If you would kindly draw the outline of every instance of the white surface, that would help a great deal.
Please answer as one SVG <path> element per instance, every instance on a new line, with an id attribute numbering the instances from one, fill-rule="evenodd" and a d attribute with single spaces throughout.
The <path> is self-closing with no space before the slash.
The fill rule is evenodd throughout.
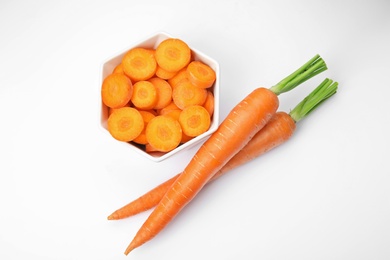
<path id="1" fill-rule="evenodd" d="M 216 59 L 221 67 L 221 119 L 225 118 L 229 110 L 256 86 L 271 86 L 318 52 L 327 62 L 329 70 L 295 90 L 280 97 L 282 110 L 288 111 L 326 77 L 339 81 L 339 92 L 299 125 L 296 134 L 289 142 L 252 162 L 233 171 L 204 189 L 167 228 L 151 241 L 130 253 L 129 259 L 390 259 L 390 184 L 389 149 L 390 116 L 388 111 L 390 59 L 390 1 L 384 1 L 162 1 L 7 1 L 0 2 L 0 107 L 2 118 L 0 140 L 0 259 L 126 259 L 123 252 L 150 212 L 117 222 L 106 221 L 108 214 L 183 169 L 198 147 L 157 164 L 135 154 L 106 136 L 99 129 L 98 83 L 101 61 L 134 42 L 158 31 L 165 31 L 180 38 Z"/>

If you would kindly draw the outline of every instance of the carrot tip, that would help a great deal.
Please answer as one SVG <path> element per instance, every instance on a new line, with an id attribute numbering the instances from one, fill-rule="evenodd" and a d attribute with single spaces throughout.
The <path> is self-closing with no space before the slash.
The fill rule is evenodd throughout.
<path id="1" fill-rule="evenodd" d="M 117 214 L 115 212 L 113 213 L 106 218 L 109 220 L 117 220 L 118 218 Z"/>

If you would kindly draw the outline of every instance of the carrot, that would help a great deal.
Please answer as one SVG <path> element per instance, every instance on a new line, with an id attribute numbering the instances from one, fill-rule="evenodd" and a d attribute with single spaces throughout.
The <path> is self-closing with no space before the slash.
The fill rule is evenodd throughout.
<path id="1" fill-rule="evenodd" d="M 205 89 L 199 88 L 195 86 L 187 79 L 183 79 L 183 80 L 179 82 L 173 90 L 172 94 L 172 98 L 175 104 L 181 109 L 183 109 L 189 106 L 196 105 L 201 105 L 204 103 L 207 98 L 207 90 Z"/>
<path id="2" fill-rule="evenodd" d="M 291 138 L 295 132 L 296 124 L 306 117 L 310 113 L 321 103 L 328 98 L 336 93 L 337 89 L 338 83 L 328 79 L 325 79 L 311 94 L 294 108 L 289 114 L 280 111 L 275 114 L 263 129 L 260 130 L 248 143 L 245 147 L 234 156 L 213 176 L 209 182 L 218 178 L 229 171 L 250 161 L 279 146 Z M 107 217 L 110 220 L 116 220 L 126 218 L 155 207 L 162 198 L 169 188 L 179 176 L 181 172 L 128 204 L 115 211 Z"/>
<path id="3" fill-rule="evenodd" d="M 169 72 L 176 72 L 187 66 L 191 59 L 191 51 L 188 45 L 183 41 L 179 39 L 173 38 L 168 38 L 160 43 L 157 47 L 155 53 L 155 58 L 159 67 Z"/>
<path id="4" fill-rule="evenodd" d="M 206 108 L 206 109 L 210 115 L 212 117 L 214 110 L 215 101 L 214 103 L 214 97 L 213 93 L 209 90 L 207 92 L 207 97 L 205 101 L 202 106 Z"/>
<path id="5" fill-rule="evenodd" d="M 186 67 L 182 69 L 175 74 L 176 75 L 169 79 L 168 78 L 168 83 L 170 84 L 173 89 L 174 89 L 177 84 L 178 83 L 182 80 L 187 78 L 187 74 Z"/>
<path id="6" fill-rule="evenodd" d="M 157 101 L 155 105 L 154 104 L 154 109 L 158 110 L 163 108 L 169 104 L 172 100 L 172 89 L 168 82 L 166 80 L 156 77 L 154 77 L 148 80 L 148 81 L 152 83 L 155 87 L 157 92 Z"/>
<path id="7" fill-rule="evenodd" d="M 214 83 L 216 79 L 216 74 L 214 70 L 211 67 L 204 63 L 200 61 L 192 61 L 187 67 L 187 76 L 191 83 L 196 86 L 202 88 L 207 88 L 211 87 Z"/>
<path id="8" fill-rule="evenodd" d="M 163 114 L 164 116 L 168 116 L 173 118 L 178 121 L 179 121 L 180 115 L 182 111 L 183 110 L 177 109 L 176 110 L 172 110 L 168 111 Z M 194 138 L 195 137 L 186 135 L 182 127 L 182 137 L 180 143 L 185 143 L 190 140 Z"/>
<path id="9" fill-rule="evenodd" d="M 143 110 L 139 111 L 143 119 L 144 123 L 144 127 L 142 131 L 133 141 L 133 142 L 144 145 L 148 143 L 146 136 L 146 128 L 148 124 L 155 116 L 156 115 L 152 112 L 148 111 L 141 111 Z"/>
<path id="10" fill-rule="evenodd" d="M 154 108 L 154 107 L 157 102 L 157 91 L 155 87 L 151 82 L 141 80 L 143 81 L 139 81 L 134 84 L 134 90 L 133 94 L 131 98 L 131 101 L 136 108 L 144 110 L 148 110 Z"/>
<path id="11" fill-rule="evenodd" d="M 168 105 L 163 108 L 159 110 L 158 111 L 159 114 L 162 115 L 163 115 L 173 110 L 180 110 L 182 109 L 178 108 L 176 104 L 172 101 L 168 104 Z"/>
<path id="12" fill-rule="evenodd" d="M 146 132 L 145 132 L 148 143 L 152 146 L 157 150 L 163 152 L 167 152 L 172 150 L 176 148 L 180 143 L 182 135 L 182 131 L 180 125 L 178 121 L 170 117 L 162 116 L 156 116 L 149 122 L 146 128 Z"/>
<path id="13" fill-rule="evenodd" d="M 115 73 L 107 76 L 103 81 L 101 91 L 102 101 L 107 107 L 114 108 L 119 108 L 124 106 L 130 101 L 133 91 L 133 86 L 131 80 L 124 75 L 119 73 Z"/>
<path id="14" fill-rule="evenodd" d="M 196 195 L 211 178 L 238 152 L 242 149 L 259 130 L 263 128 L 266 124 L 276 112 L 279 105 L 278 95 L 294 88 L 303 82 L 326 69 L 326 65 L 318 54 L 300 68 L 285 79 L 269 89 L 261 87 L 257 88 L 250 93 L 240 102 L 232 110 L 218 128 L 200 148 L 186 167 L 182 173 L 175 181 L 141 227 L 125 251 L 126 255 L 134 249 L 140 246 L 148 241 L 158 234 Z"/>
<path id="15" fill-rule="evenodd" d="M 107 122 L 107 126 L 108 130 L 113 137 L 118 140 L 126 142 L 131 141 L 137 137 L 142 131 L 144 127 L 144 122 L 142 117 L 138 110 L 134 108 L 130 107 L 124 107 L 115 110 L 109 117 Z"/>
<path id="16" fill-rule="evenodd" d="M 142 80 L 146 80 L 150 78 L 155 74 L 157 67 L 157 63 L 154 56 L 154 52 L 148 49 L 137 47 L 139 48 L 134 48 L 130 50 L 126 53 L 122 59 L 122 64 L 124 73 L 134 82 Z"/>
<path id="17" fill-rule="evenodd" d="M 172 78 L 172 77 L 176 75 L 177 72 L 176 71 L 170 72 L 165 70 L 159 66 L 157 66 L 156 75 L 158 77 L 162 79 L 168 80 Z"/>
<path id="18" fill-rule="evenodd" d="M 124 74 L 123 67 L 122 63 L 118 64 L 113 70 L 112 73 L 120 73 Z"/>
<path id="19" fill-rule="evenodd" d="M 182 130 L 187 136 L 195 137 L 205 132 L 209 129 L 211 121 L 210 115 L 206 109 L 202 106 L 198 105 L 193 105 L 195 106 L 190 106 L 186 108 L 180 113 L 179 120 Z"/>

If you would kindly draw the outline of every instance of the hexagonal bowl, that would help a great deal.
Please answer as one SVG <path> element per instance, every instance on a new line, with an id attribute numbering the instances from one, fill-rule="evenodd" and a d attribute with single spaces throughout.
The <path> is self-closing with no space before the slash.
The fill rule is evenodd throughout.
<path id="1" fill-rule="evenodd" d="M 121 142 L 114 139 L 107 130 L 108 108 L 103 103 L 100 97 L 99 101 L 100 115 L 100 127 L 113 141 L 125 146 L 128 147 L 131 152 L 145 157 L 155 162 L 160 162 L 180 152 L 205 141 L 211 134 L 217 130 L 219 123 L 219 107 L 220 75 L 220 70 L 218 62 L 202 52 L 190 46 L 192 53 L 194 59 L 201 61 L 210 66 L 216 73 L 216 80 L 214 84 L 210 89 L 213 93 L 214 97 L 214 112 L 211 119 L 211 124 L 209 130 L 185 143 L 180 145 L 172 151 L 165 153 L 147 153 L 141 146 L 131 142 Z M 117 65 L 121 62 L 122 58 L 128 50 L 136 47 L 155 48 L 157 47 L 159 43 L 168 38 L 174 38 L 174 37 L 164 32 L 159 32 L 145 39 L 131 45 L 123 51 L 104 61 L 101 68 L 101 79 L 99 87 L 99 91 L 100 91 L 103 80 L 110 74 Z"/>

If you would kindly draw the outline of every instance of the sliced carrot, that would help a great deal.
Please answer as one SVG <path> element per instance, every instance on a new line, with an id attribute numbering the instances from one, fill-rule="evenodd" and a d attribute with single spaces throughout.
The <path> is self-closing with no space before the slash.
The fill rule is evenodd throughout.
<path id="1" fill-rule="evenodd" d="M 191 83 L 196 86 L 202 88 L 207 88 L 211 87 L 214 83 L 216 79 L 216 74 L 214 70 L 211 67 L 204 63 L 200 61 L 192 61 L 187 67 L 186 72 L 187 70 L 187 76 Z"/>
<path id="2" fill-rule="evenodd" d="M 116 74 L 111 74 L 107 76 L 104 80 L 102 84 L 101 93 L 103 103 L 107 106 L 111 108 L 119 108 L 124 106 L 130 101 L 133 91 L 133 86 L 131 80 L 124 75 L 119 73 L 114 73 Z"/>
<path id="3" fill-rule="evenodd" d="M 156 75 L 158 77 L 162 79 L 168 80 L 169 79 L 176 75 L 177 72 L 176 71 L 170 72 L 165 70 L 159 66 L 157 66 Z"/>
<path id="4" fill-rule="evenodd" d="M 117 140 L 127 142 L 131 141 L 141 134 L 144 127 L 144 122 L 142 116 L 138 110 L 134 108 L 128 107 L 124 107 L 115 110 L 109 117 L 107 122 L 107 126 L 108 130 L 113 137 Z"/>
<path id="5" fill-rule="evenodd" d="M 181 115 L 182 110 L 178 109 L 174 110 L 171 110 L 165 113 L 164 112 L 164 116 L 172 117 L 173 118 L 178 121 L 179 121 L 180 113 Z M 182 130 L 182 137 L 180 143 L 185 143 L 194 138 L 192 137 L 194 136 L 189 136 L 184 133 L 183 128 Z"/>
<path id="6" fill-rule="evenodd" d="M 155 87 L 151 82 L 147 81 L 139 81 L 134 84 L 134 89 L 131 101 L 135 107 L 139 109 L 146 110 L 152 109 L 155 105 L 157 101 L 157 91 Z"/>
<path id="7" fill-rule="evenodd" d="M 146 128 L 151 119 L 152 119 L 156 116 L 151 112 L 149 111 L 145 111 L 141 110 L 139 111 L 143 119 L 144 123 L 144 127 L 142 131 L 138 137 L 137 137 L 133 140 L 135 143 L 142 144 L 144 145 L 148 143 L 146 136 Z"/>
<path id="8" fill-rule="evenodd" d="M 203 102 L 203 107 L 209 112 L 210 116 L 211 118 L 214 112 L 214 108 L 215 102 L 213 93 L 209 90 L 207 92 L 207 97 L 204 103 Z"/>
<path id="9" fill-rule="evenodd" d="M 190 106 L 184 109 L 180 114 L 179 118 L 179 122 L 182 128 L 182 131 L 188 136 L 195 137 L 205 132 L 209 129 L 211 120 L 210 119 L 210 115 L 206 109 L 202 106 L 198 105 L 193 105 L 195 106 Z"/>
<path id="10" fill-rule="evenodd" d="M 176 105 L 181 109 L 183 109 L 189 106 L 196 105 L 202 105 L 205 101 L 207 97 L 207 90 L 205 89 L 199 88 L 193 85 L 188 79 L 183 79 L 185 80 L 180 81 L 173 90 L 172 97 L 173 100 Z"/>
<path id="11" fill-rule="evenodd" d="M 187 78 L 187 74 L 186 67 L 182 69 L 175 74 L 175 76 L 174 76 L 168 80 L 168 82 L 171 86 L 174 89 L 177 84 L 178 83 L 182 80 Z"/>
<path id="12" fill-rule="evenodd" d="M 122 63 L 118 64 L 113 70 L 112 73 L 120 73 L 124 74 L 123 67 Z"/>
<path id="13" fill-rule="evenodd" d="M 155 73 L 157 68 L 157 64 L 154 56 L 154 52 L 148 49 L 137 47 L 139 48 L 134 48 L 130 50 L 126 53 L 122 59 L 122 64 L 124 73 L 134 82 L 148 79 L 152 77 Z"/>
<path id="14" fill-rule="evenodd" d="M 157 92 L 157 101 L 155 105 L 154 104 L 154 109 L 158 110 L 163 108 L 167 106 L 172 100 L 172 89 L 168 82 L 167 81 L 157 77 L 154 77 L 148 80 L 148 81 L 152 83 L 154 86 Z"/>
<path id="15" fill-rule="evenodd" d="M 158 114 L 160 115 L 164 115 L 169 112 L 173 110 L 181 110 L 172 100 L 168 105 L 163 108 L 159 110 L 158 109 Z"/>
<path id="16" fill-rule="evenodd" d="M 160 43 L 157 47 L 155 53 L 155 57 L 158 65 L 163 69 L 169 72 L 176 72 L 188 65 L 191 59 L 191 50 L 187 44 L 183 41 L 179 39 L 173 38 L 168 38 Z"/>
<path id="17" fill-rule="evenodd" d="M 170 117 L 162 116 L 156 116 L 149 122 L 146 128 L 146 136 L 148 143 L 152 146 L 157 150 L 163 152 L 167 152 L 172 150 L 176 148 L 180 143 L 182 135 L 182 131 L 180 125 L 178 121 Z"/>

